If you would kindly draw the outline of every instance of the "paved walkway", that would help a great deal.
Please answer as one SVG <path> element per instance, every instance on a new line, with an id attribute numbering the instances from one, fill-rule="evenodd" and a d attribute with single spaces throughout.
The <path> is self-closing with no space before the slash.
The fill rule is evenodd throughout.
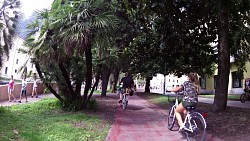
<path id="1" fill-rule="evenodd" d="M 227 101 L 227 106 L 233 107 L 248 108 L 249 110 L 250 106 L 250 101 L 246 101 L 245 103 L 241 103 L 240 101 L 228 100 Z M 199 102 L 211 104 L 214 102 L 214 99 L 209 98 L 205 98 L 199 97 Z"/>
<path id="2" fill-rule="evenodd" d="M 115 122 L 112 126 L 106 139 L 106 141 L 186 141 L 186 137 L 178 132 L 178 127 L 173 127 L 176 131 L 172 131 L 168 130 L 167 125 L 167 111 L 161 109 L 157 106 L 148 102 L 141 98 L 135 95 L 129 99 L 128 110 L 124 111 L 122 107 L 118 107 L 117 112 L 115 116 Z M 219 141 L 220 139 L 210 136 L 212 135 L 207 135 L 207 141 Z"/>
<path id="3" fill-rule="evenodd" d="M 13 100 L 10 102 L 7 101 L 9 100 L 4 100 L 0 101 L 0 105 L 3 106 L 10 106 L 20 104 L 24 104 L 27 102 L 24 101 L 26 101 L 25 97 L 23 97 L 21 103 L 18 102 L 20 97 L 16 97 L 16 101 L 13 101 Z M 30 103 L 32 102 L 36 102 L 44 98 L 50 97 L 54 97 L 54 95 L 52 94 L 38 94 L 38 98 L 33 97 L 32 99 L 30 95 L 28 96 L 27 97 L 27 101 L 29 102 L 26 103 Z"/>

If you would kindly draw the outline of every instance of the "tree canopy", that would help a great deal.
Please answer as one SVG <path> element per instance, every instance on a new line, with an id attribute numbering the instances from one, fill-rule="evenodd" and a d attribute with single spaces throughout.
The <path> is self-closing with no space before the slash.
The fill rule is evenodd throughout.
<path id="1" fill-rule="evenodd" d="M 108 1 L 102 0 L 55 0 L 51 9 L 40 12 L 37 17 L 37 20 L 30 25 L 31 32 L 26 40 L 26 44 L 29 48 L 27 52 L 33 56 L 33 60 L 45 82 L 56 80 L 60 86 L 61 94 L 54 94 L 69 107 L 73 103 L 78 103 L 76 107 L 85 107 L 92 95 L 94 88 L 101 78 L 103 87 L 102 95 L 105 96 L 107 84 L 111 73 L 117 73 L 128 70 L 132 71 L 134 74 L 139 73 L 149 81 L 151 77 L 158 73 L 166 74 L 171 73 L 178 75 L 186 74 L 190 72 L 196 72 L 201 76 L 211 76 L 216 68 L 216 64 L 218 64 L 220 83 L 215 83 L 218 84 L 215 99 L 215 109 L 221 110 L 225 108 L 230 64 L 229 59 L 230 55 L 235 57 L 237 65 L 244 69 L 244 62 L 249 61 L 249 45 L 248 41 L 249 31 L 248 24 L 249 26 L 249 2 L 244 1 L 230 1 L 220 0 L 219 2 L 212 0 L 206 0 L 202 1 L 198 0 L 139 0 L 135 1 L 123 0 L 112 0 Z M 85 81 L 84 95 L 80 94 L 81 84 Z M 94 76 L 96 81 L 92 83 Z"/>

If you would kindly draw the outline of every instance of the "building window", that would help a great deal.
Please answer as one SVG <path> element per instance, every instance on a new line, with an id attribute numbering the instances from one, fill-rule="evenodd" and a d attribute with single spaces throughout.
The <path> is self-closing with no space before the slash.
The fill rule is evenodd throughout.
<path id="1" fill-rule="evenodd" d="M 242 86 L 242 75 L 239 73 L 235 71 L 236 72 L 232 72 L 232 87 L 235 88 L 241 88 Z"/>
<path id="2" fill-rule="evenodd" d="M 16 63 L 17 65 L 19 60 L 17 58 Z"/>
<path id="3" fill-rule="evenodd" d="M 15 73 L 17 73 L 17 69 L 15 69 Z"/>
<path id="4" fill-rule="evenodd" d="M 206 89 L 206 78 L 200 78 L 199 82 L 200 81 L 201 90 L 202 89 Z"/>
<path id="5" fill-rule="evenodd" d="M 216 85 L 218 76 L 216 75 L 214 75 L 214 89 L 216 89 Z"/>
<path id="6" fill-rule="evenodd" d="M 33 64 L 32 63 L 31 68 L 33 68 Z"/>
<path id="7" fill-rule="evenodd" d="M 170 83 L 170 78 L 169 81 Z"/>
<path id="8" fill-rule="evenodd" d="M 6 67 L 5 69 L 5 73 L 6 75 L 8 71 L 8 67 Z"/>

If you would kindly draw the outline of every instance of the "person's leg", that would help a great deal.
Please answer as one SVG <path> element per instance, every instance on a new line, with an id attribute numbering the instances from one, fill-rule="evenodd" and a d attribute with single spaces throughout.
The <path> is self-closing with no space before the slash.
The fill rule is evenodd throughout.
<path id="1" fill-rule="evenodd" d="M 10 93 L 12 97 L 14 100 L 15 102 L 16 100 L 16 99 L 13 93 L 13 89 L 10 90 L 11 93 Z"/>
<path id="2" fill-rule="evenodd" d="M 33 89 L 35 90 L 36 98 L 38 98 L 37 92 L 37 88 Z"/>
<path id="3" fill-rule="evenodd" d="M 124 92 L 124 91 L 123 88 L 119 94 L 119 101 L 117 102 L 121 103 L 122 101 L 123 96 Z"/>
<path id="4" fill-rule="evenodd" d="M 10 100 L 11 96 L 10 93 L 11 95 L 10 91 L 10 88 L 8 88 L 8 92 L 9 102 L 11 102 L 11 98 Z"/>
<path id="5" fill-rule="evenodd" d="M 33 87 L 32 93 L 31 97 L 33 98 L 34 94 L 34 89 L 36 88 Z"/>
<path id="6" fill-rule="evenodd" d="M 23 91 L 23 89 L 20 94 L 20 98 L 18 102 L 21 103 Z"/>
<path id="7" fill-rule="evenodd" d="M 184 127 L 182 118 L 181 114 L 185 109 L 182 104 L 181 102 L 177 107 L 175 111 L 176 118 L 180 127 L 181 130 L 183 127 Z"/>
<path id="8" fill-rule="evenodd" d="M 26 90 L 24 90 L 24 94 L 26 99 L 26 102 L 28 102 L 27 99 Z"/>

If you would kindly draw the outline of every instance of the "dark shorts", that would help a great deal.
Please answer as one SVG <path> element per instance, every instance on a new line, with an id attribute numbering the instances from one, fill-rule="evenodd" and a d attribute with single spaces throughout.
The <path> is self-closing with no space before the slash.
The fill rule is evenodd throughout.
<path id="1" fill-rule="evenodd" d="M 194 107 L 198 104 L 195 102 L 190 102 L 182 101 L 182 104 L 184 108 L 190 107 Z"/>
<path id="2" fill-rule="evenodd" d="M 131 90 L 131 88 L 122 88 L 122 90 L 121 94 L 127 93 L 128 94 Z"/>
<path id="3" fill-rule="evenodd" d="M 25 95 L 26 97 L 26 90 L 22 90 L 21 93 L 21 95 Z"/>

